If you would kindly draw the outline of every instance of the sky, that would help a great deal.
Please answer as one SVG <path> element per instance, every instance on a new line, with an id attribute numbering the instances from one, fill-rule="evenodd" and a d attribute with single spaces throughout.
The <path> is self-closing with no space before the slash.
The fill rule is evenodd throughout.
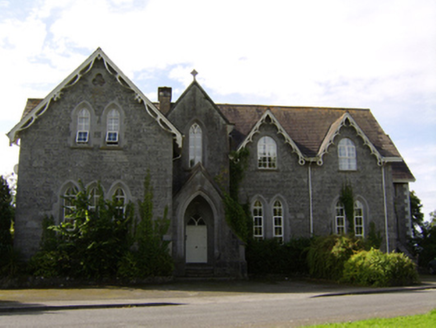
<path id="1" fill-rule="evenodd" d="M 200 0 L 0 0 L 0 91 L 2 102 L 0 109 L 0 174 L 9 175 L 18 161 L 19 146 L 10 146 L 6 135 L 20 120 L 27 98 L 44 98 L 91 54 L 100 47 L 151 101 L 156 101 L 158 86 L 173 87 L 174 101 L 192 81 L 191 70 L 198 70 L 197 80 L 216 103 L 232 103 L 303 106 L 369 108 L 384 130 L 390 136 L 416 178 L 410 186 L 421 200 L 426 220 L 436 208 L 436 0 L 300 0 L 222 0 L 218 1 Z"/>

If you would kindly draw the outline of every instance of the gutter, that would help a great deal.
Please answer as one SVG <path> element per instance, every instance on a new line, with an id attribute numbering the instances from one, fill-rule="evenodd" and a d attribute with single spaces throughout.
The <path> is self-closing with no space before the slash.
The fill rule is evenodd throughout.
<path id="1" fill-rule="evenodd" d="M 308 169 L 308 178 L 309 196 L 309 200 L 310 220 L 310 236 L 313 237 L 314 230 L 313 221 L 313 200 L 312 181 L 311 162 L 309 162 Z"/>
<path id="2" fill-rule="evenodd" d="M 382 172 L 382 180 L 383 192 L 384 206 L 385 226 L 385 230 L 386 248 L 386 252 L 390 254 L 389 243 L 388 222 L 387 203 L 386 189 L 385 172 L 385 168 L 384 164 L 381 168 Z"/>

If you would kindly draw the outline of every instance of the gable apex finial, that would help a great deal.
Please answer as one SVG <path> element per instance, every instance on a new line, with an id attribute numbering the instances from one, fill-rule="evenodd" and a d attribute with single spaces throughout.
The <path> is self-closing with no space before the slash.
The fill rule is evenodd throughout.
<path id="1" fill-rule="evenodd" d="M 198 72 L 194 69 L 191 73 L 191 74 L 193 77 L 194 81 L 196 81 L 196 77 L 198 74 Z"/>

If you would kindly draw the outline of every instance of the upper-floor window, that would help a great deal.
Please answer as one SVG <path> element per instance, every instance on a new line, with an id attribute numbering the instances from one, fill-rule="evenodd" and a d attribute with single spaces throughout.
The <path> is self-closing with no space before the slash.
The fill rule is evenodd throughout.
<path id="1" fill-rule="evenodd" d="M 120 119 L 120 114 L 118 110 L 114 108 L 109 111 L 109 112 L 107 116 L 107 123 L 106 142 L 109 144 L 118 144 L 119 139 Z"/>
<path id="2" fill-rule="evenodd" d="M 90 113 L 88 109 L 84 108 L 79 111 L 77 119 L 77 125 L 76 142 L 79 143 L 88 143 L 89 139 L 90 121 Z"/>
<path id="3" fill-rule="evenodd" d="M 189 132 L 189 166 L 192 167 L 196 165 L 197 163 L 202 161 L 202 130 L 200 126 L 196 123 L 195 123 L 190 127 Z"/>
<path id="4" fill-rule="evenodd" d="M 356 170 L 357 166 L 356 159 L 356 151 L 354 143 L 349 139 L 348 138 L 345 138 L 341 139 L 338 145 L 339 170 L 342 170 L 346 171 L 351 170 Z"/>
<path id="5" fill-rule="evenodd" d="M 275 169 L 277 166 L 277 149 L 276 142 L 271 137 L 265 136 L 258 141 L 258 168 L 267 169 Z"/>
<path id="6" fill-rule="evenodd" d="M 277 201 L 274 202 L 273 209 L 273 218 L 272 216 L 273 224 L 273 237 L 280 241 L 282 244 L 283 240 L 283 207 L 281 202 L 277 200 Z"/>
<path id="7" fill-rule="evenodd" d="M 255 240 L 259 240 L 263 239 L 263 208 L 262 203 L 258 200 L 254 202 L 252 211 L 253 219 L 253 236 Z"/>

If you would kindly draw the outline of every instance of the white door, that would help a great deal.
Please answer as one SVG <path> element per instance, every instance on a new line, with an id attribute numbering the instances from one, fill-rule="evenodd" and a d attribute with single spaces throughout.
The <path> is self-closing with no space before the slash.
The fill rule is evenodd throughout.
<path id="1" fill-rule="evenodd" d="M 186 263 L 207 263 L 207 227 L 204 221 L 201 217 L 192 217 L 189 221 L 186 227 Z"/>

